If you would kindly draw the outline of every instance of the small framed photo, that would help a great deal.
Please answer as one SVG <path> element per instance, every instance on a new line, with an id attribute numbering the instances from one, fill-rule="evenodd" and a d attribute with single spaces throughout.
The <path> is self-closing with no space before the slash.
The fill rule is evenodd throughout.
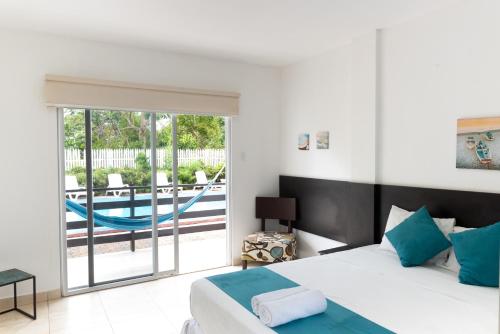
<path id="1" fill-rule="evenodd" d="M 329 131 L 321 131 L 316 133 L 316 148 L 319 149 L 329 149 Z"/>
<path id="2" fill-rule="evenodd" d="M 301 150 L 309 150 L 309 137 L 310 137 L 308 133 L 303 133 L 299 135 L 298 140 L 298 149 Z"/>

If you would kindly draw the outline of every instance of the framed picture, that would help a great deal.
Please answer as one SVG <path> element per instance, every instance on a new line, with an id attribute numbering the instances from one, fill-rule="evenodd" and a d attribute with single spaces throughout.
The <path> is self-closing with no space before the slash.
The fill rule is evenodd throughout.
<path id="1" fill-rule="evenodd" d="M 299 135 L 298 140 L 298 149 L 301 150 L 309 150 L 309 134 L 307 133 L 303 133 Z"/>
<path id="2" fill-rule="evenodd" d="M 500 170 L 500 117 L 493 117 L 491 118 L 481 118 L 459 119 L 457 122 L 457 141 L 456 168 L 479 169 L 489 169 Z"/>
<path id="3" fill-rule="evenodd" d="M 316 148 L 319 149 L 329 149 L 329 131 L 321 131 L 316 133 Z"/>

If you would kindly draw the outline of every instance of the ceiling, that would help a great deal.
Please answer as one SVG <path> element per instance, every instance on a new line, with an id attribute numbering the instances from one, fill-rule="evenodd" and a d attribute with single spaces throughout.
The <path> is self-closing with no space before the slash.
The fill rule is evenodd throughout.
<path id="1" fill-rule="evenodd" d="M 0 0 L 0 26 L 17 29 L 39 31 L 80 38 L 151 49 L 166 50 L 275 66 L 283 66 L 331 49 L 373 29 L 387 27 L 451 4 L 458 0 Z"/>

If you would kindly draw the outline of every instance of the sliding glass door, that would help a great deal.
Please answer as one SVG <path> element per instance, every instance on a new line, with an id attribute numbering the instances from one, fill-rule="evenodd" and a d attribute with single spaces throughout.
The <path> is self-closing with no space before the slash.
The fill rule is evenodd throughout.
<path id="1" fill-rule="evenodd" d="M 154 149 L 156 141 L 156 118 L 172 119 L 169 115 L 159 115 L 141 112 L 127 112 L 81 109 L 65 109 L 59 112 L 63 113 L 64 133 L 64 192 L 66 208 L 64 215 L 66 273 L 67 290 L 89 288 L 105 284 L 111 284 L 126 280 L 150 278 L 160 274 L 157 264 L 156 240 L 158 215 L 157 210 L 157 165 L 152 163 L 157 161 L 157 153 Z M 169 254 L 171 265 L 165 265 L 161 271 L 176 272 L 174 247 Z"/>
<path id="2" fill-rule="evenodd" d="M 136 277 L 153 275 L 152 223 L 151 148 L 151 113 L 90 110 L 91 118 L 91 133 L 92 171 L 93 189 L 92 204 L 95 213 L 109 218 L 105 221 L 93 221 L 93 239 L 93 264 L 95 284 L 99 284 Z M 121 222 L 118 218 L 147 219 L 144 223 L 130 224 L 126 221 Z M 126 156 L 131 152 L 135 154 L 131 157 Z"/>
<path id="3" fill-rule="evenodd" d="M 83 291 L 99 287 L 122 284 L 183 272 L 189 272 L 227 265 L 226 210 L 226 148 L 225 121 L 224 117 L 81 109 L 59 109 L 62 194 L 61 198 L 62 246 L 64 292 Z"/>
<path id="4" fill-rule="evenodd" d="M 86 114 L 84 109 L 65 109 L 63 115 L 63 121 L 61 121 L 61 111 L 59 111 L 59 134 L 64 133 L 63 140 L 62 151 L 64 155 L 64 164 L 62 168 L 64 171 L 64 186 L 63 190 L 64 200 L 72 201 L 85 206 L 87 205 L 87 183 L 86 136 Z M 65 269 L 62 274 L 67 276 L 65 282 L 67 287 L 72 288 L 84 288 L 89 286 L 89 264 L 93 259 L 93 251 L 89 252 L 88 241 L 88 233 L 89 227 L 93 228 L 93 224 L 89 224 L 86 217 L 80 215 L 67 209 L 66 206 L 62 206 L 61 213 L 63 222 L 62 227 L 62 237 L 61 244 L 66 247 L 61 247 L 62 252 L 63 264 L 66 264 Z M 63 126 L 64 132 L 60 131 Z"/>
<path id="5" fill-rule="evenodd" d="M 186 233 L 179 234 L 179 252 L 181 260 L 179 264 L 179 272 L 185 273 L 224 266 L 227 262 L 226 253 L 227 238 L 226 221 L 226 158 L 225 123 L 224 117 L 195 115 L 179 115 L 176 120 L 177 126 L 176 134 L 178 150 L 181 155 L 178 160 L 178 168 L 180 176 L 180 182 L 184 184 L 184 188 L 179 197 L 180 207 L 194 196 L 198 195 L 200 191 L 206 190 L 202 199 L 185 212 L 181 212 L 179 219 L 180 230 Z M 206 184 L 213 181 L 214 183 L 205 190 Z M 196 160 L 190 158 L 190 155 L 197 156 Z M 203 152 L 197 155 L 196 152 Z"/>

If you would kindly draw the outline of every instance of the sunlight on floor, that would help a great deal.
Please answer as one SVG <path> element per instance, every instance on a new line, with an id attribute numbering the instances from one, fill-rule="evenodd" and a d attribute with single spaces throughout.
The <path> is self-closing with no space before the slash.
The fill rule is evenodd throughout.
<path id="1" fill-rule="evenodd" d="M 189 302 L 190 287 L 193 281 L 200 278 L 217 274 L 240 270 L 240 267 L 232 266 L 170 277 L 150 282 L 69 297 L 38 304 L 38 319 L 34 321 L 16 312 L 11 312 L 0 316 L 0 333 L 5 334 L 17 333 L 28 334 L 77 334 L 109 334 L 145 333 L 152 334 L 175 334 L 180 333 L 183 322 L 190 317 Z"/>

